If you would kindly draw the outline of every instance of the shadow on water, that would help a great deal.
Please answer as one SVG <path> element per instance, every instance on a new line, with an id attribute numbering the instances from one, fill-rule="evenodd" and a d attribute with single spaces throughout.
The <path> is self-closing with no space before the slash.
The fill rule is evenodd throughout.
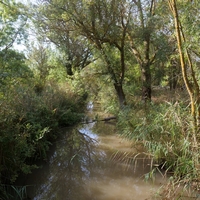
<path id="1" fill-rule="evenodd" d="M 155 182 L 154 185 L 151 181 L 150 183 L 144 181 L 144 174 L 149 172 L 149 162 L 147 158 L 137 162 L 137 166 L 122 159 L 124 154 L 136 155 L 134 149 L 128 141 L 123 140 L 114 134 L 116 126 L 102 122 L 100 123 L 94 123 L 86 124 L 81 127 L 77 127 L 72 130 L 66 130 L 66 134 L 61 141 L 56 142 L 56 147 L 48 163 L 47 163 L 40 169 L 35 170 L 35 172 L 28 176 L 24 184 L 33 186 L 28 187 L 27 191 L 30 199 L 39 200 L 53 199 L 60 200 L 122 200 L 135 200 L 137 199 L 144 200 L 150 197 L 152 193 L 156 191 L 159 187 L 161 183 Z M 95 129 L 99 134 L 93 133 Z"/>
<path id="2" fill-rule="evenodd" d="M 71 131 L 67 131 L 64 138 L 56 143 L 56 148 L 48 163 L 40 169 L 35 171 L 35 173 L 31 174 L 28 178 L 26 185 L 36 185 L 33 187 L 28 187 L 28 195 L 33 199 L 68 199 L 72 200 L 79 199 L 87 199 L 87 198 L 83 189 L 85 185 L 85 180 L 89 178 L 92 170 L 91 170 L 95 162 L 97 165 L 99 154 L 91 149 L 96 145 L 96 141 L 89 136 L 80 132 L 79 130 L 75 129 Z"/>
<path id="3" fill-rule="evenodd" d="M 22 183 L 25 185 L 32 185 L 27 188 L 28 196 L 34 200 L 55 200 L 127 200 L 145 200 L 150 199 L 150 196 L 157 191 L 162 184 L 163 179 L 161 175 L 158 174 L 155 182 L 144 182 L 144 175 L 150 171 L 151 159 L 146 158 L 140 154 L 138 154 L 138 149 L 133 148 L 130 142 L 124 140 L 115 134 L 116 132 L 116 126 L 112 123 L 99 122 L 95 123 L 83 124 L 70 130 L 71 129 L 66 129 L 65 133 L 61 141 L 56 141 L 54 149 L 48 163 L 44 164 L 42 168 L 36 170 L 26 178 L 26 180 Z"/>

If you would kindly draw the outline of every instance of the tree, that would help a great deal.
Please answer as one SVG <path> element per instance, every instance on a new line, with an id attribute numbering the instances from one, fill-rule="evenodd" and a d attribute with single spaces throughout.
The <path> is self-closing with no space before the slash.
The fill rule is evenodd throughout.
<path id="1" fill-rule="evenodd" d="M 132 13 L 132 18 L 128 34 L 131 45 L 130 46 L 132 52 L 141 68 L 142 90 L 142 97 L 144 101 L 148 101 L 151 100 L 151 85 L 152 81 L 151 72 L 151 66 L 154 62 L 156 57 L 157 50 L 153 47 L 152 42 L 152 36 L 155 31 L 156 24 L 155 21 L 156 21 L 155 14 L 155 0 L 148 1 L 134 0 L 133 1 Z"/>
<path id="2" fill-rule="evenodd" d="M 125 95 L 123 89 L 123 85 L 125 73 L 125 48 L 127 28 L 129 23 L 129 18 L 130 14 L 127 10 L 128 3 L 122 0 L 118 1 L 113 0 L 109 2 L 105 0 L 97 0 L 93 2 L 89 1 L 82 1 L 78 0 L 76 1 L 54 2 L 45 1 L 46 3 L 44 9 L 49 7 L 49 10 L 55 9 L 54 14 L 59 12 L 60 16 L 59 21 L 65 25 L 64 28 L 66 30 L 72 30 L 80 41 L 84 40 L 88 41 L 94 50 L 98 52 L 99 57 L 104 60 L 106 67 L 107 72 L 110 76 L 113 82 L 114 87 L 117 95 L 120 106 L 121 108 L 126 102 Z M 115 54 L 120 56 L 112 56 Z M 67 40 L 69 44 L 69 37 Z"/>
<path id="3" fill-rule="evenodd" d="M 0 30 L 0 50 L 5 50 L 10 48 L 11 46 L 12 48 L 13 43 L 16 42 L 20 43 L 21 39 L 25 36 L 24 28 L 26 24 L 27 20 L 27 17 L 24 12 L 25 7 L 20 3 L 16 3 L 15 1 L 3 0 L 5 1 L 0 1 L 0 21 L 1 25 Z"/>
<path id="4" fill-rule="evenodd" d="M 81 72 L 80 71 L 94 61 L 91 50 L 91 47 L 84 38 L 81 37 L 74 33 L 74 29 L 70 21 L 63 19 L 66 16 L 63 16 L 63 11 L 56 7 L 53 2 L 49 4 L 47 0 L 44 6 L 40 5 L 37 7 L 33 5 L 32 16 L 32 20 L 38 30 L 39 35 L 45 38 L 56 46 L 56 47 L 61 53 L 64 65 L 65 65 L 67 72 L 68 76 L 73 76 L 75 71 Z M 37 10 L 39 12 L 34 12 Z"/>
<path id="5" fill-rule="evenodd" d="M 4 94 L 6 89 L 7 91 L 7 87 L 11 87 L 13 85 L 17 84 L 18 82 L 22 82 L 27 78 L 32 76 L 32 72 L 31 71 L 26 64 L 26 59 L 23 53 L 20 53 L 14 50 L 8 49 L 7 51 L 6 49 L 0 52 L 0 78 L 1 92 L 4 92 Z"/>
<path id="6" fill-rule="evenodd" d="M 35 76 L 36 82 L 35 89 L 37 93 L 41 93 L 45 85 L 51 69 L 53 66 L 49 64 L 49 60 L 48 49 L 41 43 L 36 47 L 37 46 L 32 46 L 32 49 L 28 55 L 28 60 L 29 66 L 33 71 Z"/>
<path id="7" fill-rule="evenodd" d="M 181 68 L 183 79 L 189 95 L 190 97 L 191 110 L 191 114 L 193 118 L 194 130 L 193 138 L 194 144 L 193 142 L 194 148 L 198 147 L 197 135 L 195 134 L 199 134 L 200 127 L 200 120 L 199 122 L 200 116 L 200 89 L 197 77 L 195 72 L 194 65 L 188 46 L 186 46 L 187 42 L 187 40 L 182 22 L 179 16 L 181 15 L 177 6 L 177 2 L 174 0 L 168 0 L 169 6 L 171 11 L 173 15 L 175 29 L 178 49 L 180 58 Z M 183 2 L 184 6 L 187 6 L 191 4 L 191 2 L 186 2 L 188 3 Z M 199 135 L 198 138 L 199 140 Z"/>

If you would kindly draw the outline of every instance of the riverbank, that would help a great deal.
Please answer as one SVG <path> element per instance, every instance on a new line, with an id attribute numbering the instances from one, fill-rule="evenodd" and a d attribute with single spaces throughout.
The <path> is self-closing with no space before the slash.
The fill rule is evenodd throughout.
<path id="1" fill-rule="evenodd" d="M 39 160 L 47 160 L 47 154 L 52 144 L 58 137 L 60 133 L 59 129 L 62 127 L 71 126 L 81 121 L 85 111 L 85 105 L 84 98 L 58 86 L 55 83 L 51 88 L 48 84 L 39 94 L 33 88 L 27 87 L 18 88 L 18 90 L 14 90 L 8 94 L 5 98 L 1 98 L 0 125 L 1 129 L 0 142 L 0 199 L 10 200 L 14 199 L 15 200 L 23 198 L 27 185 L 20 187 L 15 186 L 15 182 L 20 174 L 28 174 L 38 167 L 36 163 Z M 19 89 L 21 92 L 17 92 Z"/>

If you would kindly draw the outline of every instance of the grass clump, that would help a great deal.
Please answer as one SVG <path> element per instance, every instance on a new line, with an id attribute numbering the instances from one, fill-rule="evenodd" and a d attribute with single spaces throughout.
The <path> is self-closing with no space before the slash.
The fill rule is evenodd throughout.
<path id="1" fill-rule="evenodd" d="M 161 169 L 165 171 L 165 173 L 173 177 L 174 183 L 183 183 L 184 187 L 195 185 L 193 184 L 199 182 L 199 170 L 196 164 L 196 158 L 200 157 L 199 151 L 196 150 L 193 145 L 193 132 L 192 119 L 188 113 L 188 108 L 183 104 L 177 102 L 173 103 L 165 102 L 166 103 L 154 104 L 152 103 L 144 109 L 142 105 L 134 108 L 128 107 L 123 110 L 119 115 L 119 121 L 118 125 L 121 131 L 123 136 L 127 138 L 138 142 L 144 145 L 146 151 L 154 158 L 155 168 Z"/>

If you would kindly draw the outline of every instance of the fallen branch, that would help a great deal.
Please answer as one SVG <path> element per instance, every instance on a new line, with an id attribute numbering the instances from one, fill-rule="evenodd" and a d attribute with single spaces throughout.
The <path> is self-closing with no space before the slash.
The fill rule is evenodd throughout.
<path id="1" fill-rule="evenodd" d="M 85 124 L 101 121 L 108 122 L 108 121 L 118 119 L 114 116 L 110 116 L 112 117 L 109 117 L 101 119 L 95 119 L 91 120 L 93 119 L 89 120 L 86 119 L 85 122 L 82 123 Z"/>

